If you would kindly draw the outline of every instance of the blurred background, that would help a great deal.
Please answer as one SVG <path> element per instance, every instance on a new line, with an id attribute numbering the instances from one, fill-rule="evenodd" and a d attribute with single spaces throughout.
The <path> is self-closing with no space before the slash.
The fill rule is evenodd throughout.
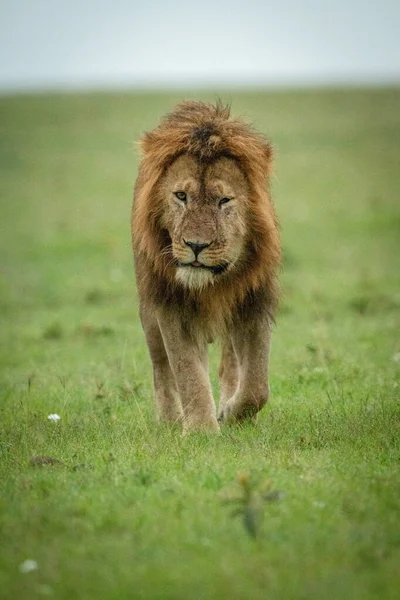
<path id="1" fill-rule="evenodd" d="M 388 84 L 400 81 L 400 47 L 399 40 L 400 2 L 396 0 L 337 0 L 333 2 L 314 0 L 283 0 L 279 2 L 267 0 L 204 0 L 200 3 L 177 0 L 150 0 L 146 2 L 133 0 L 2 0 L 0 7 L 0 92 L 5 93 L 16 90 L 118 88 L 275 86 Z"/>

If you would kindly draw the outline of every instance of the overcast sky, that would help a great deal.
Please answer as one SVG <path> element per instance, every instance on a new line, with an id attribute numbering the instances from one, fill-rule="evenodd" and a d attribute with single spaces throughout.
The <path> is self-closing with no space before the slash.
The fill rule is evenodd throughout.
<path id="1" fill-rule="evenodd" d="M 245 84 L 282 85 L 382 83 L 400 83 L 400 0 L 273 0 L 185 0 L 24 0 L 0 0 L 0 90 L 4 92 L 22 89 L 62 88 L 180 86 Z"/>

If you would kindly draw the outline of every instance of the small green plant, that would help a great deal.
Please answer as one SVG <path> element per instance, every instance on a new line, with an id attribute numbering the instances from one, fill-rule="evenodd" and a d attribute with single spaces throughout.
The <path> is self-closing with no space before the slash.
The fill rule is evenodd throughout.
<path id="1" fill-rule="evenodd" d="M 283 499 L 284 495 L 282 491 L 273 489 L 273 485 L 271 480 L 267 480 L 260 483 L 252 476 L 244 472 L 238 472 L 236 482 L 239 489 L 235 491 L 234 495 L 229 496 L 224 500 L 228 504 L 236 506 L 231 513 L 231 517 L 241 517 L 246 532 L 254 539 L 258 538 L 260 534 L 263 517 L 263 510 L 266 503 Z"/>

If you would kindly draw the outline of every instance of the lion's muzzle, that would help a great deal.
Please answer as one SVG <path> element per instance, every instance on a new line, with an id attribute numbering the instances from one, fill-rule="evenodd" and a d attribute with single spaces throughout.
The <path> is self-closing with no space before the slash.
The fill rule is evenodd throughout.
<path id="1" fill-rule="evenodd" d="M 198 256 L 204 249 L 209 247 L 212 243 L 213 242 L 200 243 L 202 242 L 195 241 L 197 242 L 189 241 L 183 239 L 184 244 L 189 247 L 190 247 L 193 252 L 197 261 Z"/>

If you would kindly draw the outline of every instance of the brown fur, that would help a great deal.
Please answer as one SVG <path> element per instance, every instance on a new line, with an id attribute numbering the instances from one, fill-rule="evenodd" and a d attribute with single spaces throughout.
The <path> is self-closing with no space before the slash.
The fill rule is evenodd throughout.
<path id="1" fill-rule="evenodd" d="M 270 143 L 243 121 L 231 118 L 227 107 L 196 102 L 184 102 L 166 115 L 157 128 L 143 136 L 140 143 L 143 153 L 135 189 L 132 217 L 132 235 L 142 318 L 153 360 L 163 365 L 155 377 L 156 395 L 161 388 L 156 379 L 171 379 L 169 390 L 162 389 L 161 396 L 170 398 L 159 402 L 160 416 L 171 419 L 180 415 L 179 397 L 183 392 L 178 388 L 171 391 L 178 374 L 163 329 L 163 323 L 177 323 L 177 335 L 188 340 L 188 344 L 202 346 L 205 339 L 221 336 L 226 341 L 221 372 L 230 373 L 240 368 L 236 360 L 240 352 L 236 346 L 234 353 L 228 350 L 233 344 L 240 345 L 240 341 L 233 341 L 232 327 L 256 328 L 255 320 L 259 318 L 269 340 L 269 326 L 278 300 L 277 270 L 280 260 L 280 242 L 274 210 L 269 193 L 269 179 L 272 161 L 272 151 Z M 180 209 L 166 202 L 168 183 L 176 171 L 176 177 L 183 173 L 202 203 L 209 203 L 209 211 L 203 219 L 199 211 L 195 221 L 188 226 L 192 236 L 209 240 L 213 226 L 213 246 L 200 254 L 212 266 L 224 252 L 232 252 L 236 243 L 241 255 L 224 274 L 214 278 L 213 284 L 198 288 L 188 287 L 176 278 L 177 262 L 189 252 L 181 234 L 174 240 L 175 215 Z M 235 204 L 236 208 L 218 212 L 207 198 L 211 195 L 206 185 L 222 186 L 233 180 L 240 197 Z M 187 430 L 202 425 L 215 430 L 215 420 L 207 418 L 192 419 L 189 412 L 185 414 L 185 401 L 180 397 L 183 407 L 183 417 Z M 172 395 L 176 399 L 177 409 L 171 418 L 160 405 L 171 404 Z M 222 248 L 221 231 L 232 238 Z M 229 226 L 229 210 L 236 210 L 237 217 Z M 236 409 L 235 417 L 241 417 Z M 230 388 L 228 381 L 224 388 Z"/>

